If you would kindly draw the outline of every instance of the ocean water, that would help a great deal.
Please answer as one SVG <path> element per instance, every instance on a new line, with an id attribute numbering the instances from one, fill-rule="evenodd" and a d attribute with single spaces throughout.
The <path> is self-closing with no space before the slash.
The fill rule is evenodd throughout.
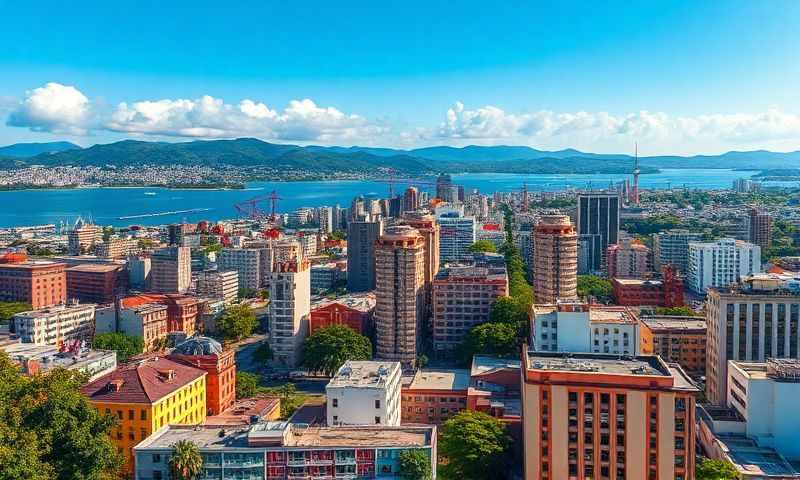
<path id="1" fill-rule="evenodd" d="M 173 190 L 162 188 L 96 188 L 6 191 L 0 193 L 0 227 L 19 226 L 62 222 L 71 223 L 79 216 L 87 217 L 102 225 L 126 226 L 131 225 L 154 225 L 185 221 L 216 220 L 237 217 L 238 213 L 233 204 L 258 196 L 265 196 L 274 190 L 279 194 L 278 211 L 288 212 L 301 207 L 313 207 L 338 204 L 347 208 L 355 195 L 387 197 L 389 189 L 388 183 L 367 180 L 356 181 L 252 182 L 243 190 Z M 518 191 L 525 182 L 530 191 L 553 191 L 571 188 L 606 188 L 610 183 L 622 181 L 631 175 L 584 174 L 580 175 L 524 175 L 499 174 L 466 174 L 453 176 L 454 183 L 463 185 L 468 192 L 474 189 L 490 194 L 496 191 Z M 647 189 L 661 189 L 670 187 L 707 188 L 730 188 L 733 180 L 748 177 L 757 172 L 713 169 L 666 169 L 657 174 L 640 175 L 640 186 Z M 269 203 L 265 201 L 259 205 L 265 211 L 269 211 Z M 421 190 L 432 190 L 433 186 L 417 185 Z M 394 186 L 399 191 L 406 188 L 407 183 Z M 799 182 L 787 182 L 794 187 Z"/>

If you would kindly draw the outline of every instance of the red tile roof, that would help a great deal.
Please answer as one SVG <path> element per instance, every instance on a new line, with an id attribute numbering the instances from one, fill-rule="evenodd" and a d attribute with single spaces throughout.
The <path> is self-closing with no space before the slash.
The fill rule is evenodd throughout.
<path id="1" fill-rule="evenodd" d="M 90 401 L 120 403 L 142 403 L 151 404 L 156 402 L 195 380 L 206 375 L 206 371 L 160 357 L 150 357 L 141 360 L 128 363 L 86 385 L 81 388 L 81 393 L 88 397 Z M 113 388 L 113 384 L 119 385 L 121 380 L 121 384 L 118 389 Z M 175 372 L 171 379 L 169 375 L 170 371 Z"/>

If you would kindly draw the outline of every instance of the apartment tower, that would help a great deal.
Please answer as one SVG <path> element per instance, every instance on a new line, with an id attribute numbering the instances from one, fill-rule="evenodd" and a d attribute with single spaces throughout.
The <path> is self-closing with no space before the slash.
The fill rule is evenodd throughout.
<path id="1" fill-rule="evenodd" d="M 555 303 L 559 298 L 568 299 L 577 298 L 577 263 L 578 259 L 577 244 L 577 235 L 568 217 L 564 215 L 546 215 L 541 217 L 535 228 L 534 240 L 535 244 L 533 277 L 535 298 L 540 303 Z"/>
<path id="2" fill-rule="evenodd" d="M 347 267 L 348 271 L 347 286 L 348 291 L 353 292 L 371 291 L 375 289 L 375 243 L 383 233 L 383 221 L 379 218 L 373 219 L 368 215 L 365 219 L 349 222 L 347 233 Z"/>
<path id="3" fill-rule="evenodd" d="M 155 250 L 151 255 L 151 290 L 156 292 L 167 293 L 183 293 L 187 292 L 191 284 L 191 251 L 190 247 L 168 247 Z"/>
<path id="4" fill-rule="evenodd" d="M 618 243 L 620 218 L 619 210 L 620 204 L 620 197 L 615 193 L 611 194 L 601 193 L 592 193 L 590 194 L 579 194 L 578 199 L 578 206 L 577 229 L 579 236 L 589 235 L 588 265 L 590 271 L 600 271 L 603 263 L 603 257 L 609 245 Z"/>
<path id="5" fill-rule="evenodd" d="M 300 261 L 277 262 L 271 275 L 270 288 L 269 321 L 270 345 L 274 353 L 274 360 L 283 366 L 294 367 L 300 362 L 302 345 L 307 335 L 310 315 L 310 266 L 309 261 L 304 259 Z"/>

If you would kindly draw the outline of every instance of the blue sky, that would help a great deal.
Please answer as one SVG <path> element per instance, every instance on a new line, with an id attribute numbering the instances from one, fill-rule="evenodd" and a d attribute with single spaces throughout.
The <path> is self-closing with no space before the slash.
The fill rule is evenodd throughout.
<path id="1" fill-rule="evenodd" d="M 0 119 L 0 143 L 68 139 L 83 145 L 133 138 L 176 141 L 244 136 L 289 143 L 364 144 L 408 147 L 441 144 L 522 144 L 549 149 L 571 147 L 601 152 L 629 151 L 638 140 L 644 153 L 711 153 L 737 149 L 800 150 L 800 57 L 796 30 L 800 20 L 800 1 L 489 2 L 388 2 L 178 2 L 21 2 L 0 0 Z"/>

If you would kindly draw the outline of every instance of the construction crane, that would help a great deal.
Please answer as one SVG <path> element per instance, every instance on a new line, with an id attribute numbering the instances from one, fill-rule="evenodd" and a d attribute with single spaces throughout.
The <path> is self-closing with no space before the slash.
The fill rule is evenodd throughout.
<path id="1" fill-rule="evenodd" d="M 270 221 L 274 221 L 277 217 L 277 202 L 283 198 L 278 196 L 277 191 L 273 190 L 270 194 L 259 196 L 234 204 L 234 208 L 239 212 L 239 214 L 251 219 L 262 219 L 266 217 L 265 212 L 258 207 L 260 203 L 268 201 L 270 202 L 270 213 L 269 217 Z"/>

